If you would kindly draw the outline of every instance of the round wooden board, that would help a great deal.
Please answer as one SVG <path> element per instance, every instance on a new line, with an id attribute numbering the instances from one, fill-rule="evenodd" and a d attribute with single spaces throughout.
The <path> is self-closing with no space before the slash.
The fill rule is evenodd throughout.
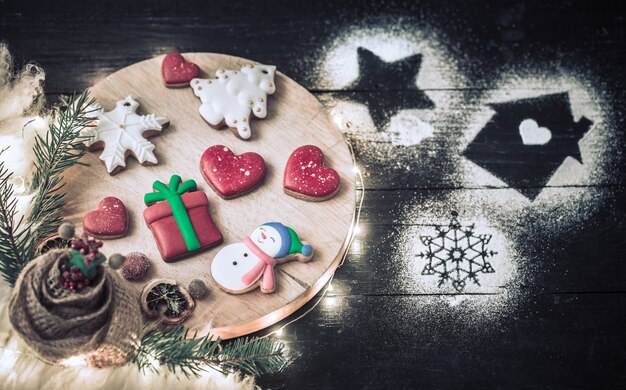
<path id="1" fill-rule="evenodd" d="M 307 90 L 280 72 L 276 74 L 276 93 L 268 98 L 268 118 L 251 120 L 253 136 L 248 142 L 238 139 L 228 129 L 214 130 L 198 114 L 200 101 L 190 88 L 166 88 L 161 81 L 160 70 L 162 60 L 160 56 L 127 67 L 110 75 L 91 88 L 91 93 L 107 111 L 113 110 L 115 102 L 131 94 L 140 104 L 138 115 L 153 113 L 169 118 L 170 124 L 159 136 L 152 138 L 159 163 L 154 166 L 142 166 L 132 157 L 128 158 L 126 169 L 113 176 L 109 175 L 99 159 L 101 151 L 88 153 L 82 161 L 90 165 L 73 167 L 66 176 L 67 219 L 80 228 L 85 213 L 96 208 L 99 201 L 106 196 L 116 196 L 126 204 L 130 217 L 130 227 L 126 238 L 105 241 L 103 252 L 107 254 L 137 251 L 145 253 L 152 261 L 150 273 L 140 282 L 127 282 L 139 291 L 152 278 L 171 278 L 186 286 L 192 279 L 201 278 L 209 286 L 210 296 L 196 302 L 196 309 L 184 325 L 203 335 L 210 332 L 226 339 L 245 335 L 272 325 L 300 308 L 314 296 L 330 278 L 347 250 L 355 208 L 355 187 L 352 158 L 347 144 L 322 105 Z M 172 174 L 179 174 L 184 180 L 194 179 L 209 198 L 211 215 L 224 236 L 224 243 L 216 248 L 198 253 L 173 263 L 166 263 L 162 260 L 153 237 L 143 218 L 143 195 L 152 190 L 152 184 L 156 179 L 167 183 Z M 225 245 L 240 241 L 261 224 L 270 221 L 279 221 L 293 228 L 303 240 L 309 241 L 315 247 L 315 256 L 310 263 L 289 262 L 276 268 L 277 291 L 272 294 L 262 294 L 259 289 L 243 295 L 231 295 L 220 290 L 211 278 L 210 264 L 217 251 Z M 233 200 L 224 200 L 217 195 L 204 180 L 198 168 L 201 154 L 208 146 L 222 143 L 238 154 L 250 151 L 263 155 L 268 167 L 265 182 L 253 192 Z M 335 197 L 323 202 L 307 202 L 285 195 L 282 186 L 282 175 L 288 157 L 295 148 L 307 144 L 318 145 L 325 154 L 326 164 L 337 170 L 341 178 L 341 189 Z M 217 68 L 236 69 L 252 61 L 227 55 L 204 53 L 188 53 L 183 56 L 201 67 L 203 77 L 213 77 Z"/>

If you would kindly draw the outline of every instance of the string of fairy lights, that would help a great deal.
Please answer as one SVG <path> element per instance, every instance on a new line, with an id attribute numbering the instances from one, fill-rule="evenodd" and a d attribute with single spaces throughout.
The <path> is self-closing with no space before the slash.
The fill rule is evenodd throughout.
<path id="1" fill-rule="evenodd" d="M 357 234 L 361 234 L 361 229 L 359 224 L 361 211 L 364 200 L 365 191 L 363 177 L 362 173 L 356 163 L 355 154 L 352 146 L 350 142 L 346 142 L 350 151 L 353 164 L 353 172 L 354 172 L 357 185 L 357 190 L 361 190 L 361 195 L 357 203 L 352 225 L 349 234 L 347 249 L 343 255 L 340 262 L 331 275 L 328 282 L 322 292 L 316 300 L 314 304 L 302 313 L 287 322 L 271 332 L 261 337 L 269 337 L 275 335 L 279 337 L 283 335 L 283 330 L 288 326 L 301 319 L 317 308 L 317 307 L 324 299 L 329 291 L 333 291 L 332 281 L 333 281 L 336 271 L 343 265 L 347 257 L 350 248 Z"/>

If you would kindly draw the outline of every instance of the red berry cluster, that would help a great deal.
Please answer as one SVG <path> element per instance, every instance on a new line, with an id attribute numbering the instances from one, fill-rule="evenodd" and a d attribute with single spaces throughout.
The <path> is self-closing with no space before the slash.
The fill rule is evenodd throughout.
<path id="1" fill-rule="evenodd" d="M 61 275 L 59 278 L 59 282 L 63 288 L 73 292 L 77 292 L 86 287 L 91 283 L 90 279 L 86 276 L 83 273 L 77 266 L 68 264 L 61 264 Z M 71 248 L 75 250 L 83 256 L 83 263 L 87 266 L 99 256 L 98 249 L 102 247 L 103 243 L 84 233 L 82 239 L 75 239 L 71 241 Z"/>
<path id="2" fill-rule="evenodd" d="M 90 263 L 92 261 L 98 257 L 98 249 L 103 246 L 103 241 L 98 241 L 93 237 L 88 236 L 86 233 L 83 233 L 83 237 L 80 239 L 75 239 L 71 241 L 71 248 L 77 250 L 79 253 L 84 255 L 84 264 L 88 266 Z"/>
<path id="3" fill-rule="evenodd" d="M 63 288 L 72 292 L 78 292 L 82 289 L 90 284 L 90 280 L 75 266 L 71 266 L 68 270 L 68 265 L 62 263 L 61 270 L 61 274 L 59 282 Z"/>

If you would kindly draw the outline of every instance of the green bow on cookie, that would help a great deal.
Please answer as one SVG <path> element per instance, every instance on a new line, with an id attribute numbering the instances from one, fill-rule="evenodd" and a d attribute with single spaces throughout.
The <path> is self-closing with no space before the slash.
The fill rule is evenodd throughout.
<path id="1" fill-rule="evenodd" d="M 146 205 L 161 201 L 167 201 L 171 209 L 174 218 L 181 233 L 189 252 L 199 249 L 201 246 L 188 214 L 182 199 L 180 196 L 189 191 L 194 191 L 198 188 L 195 180 L 187 180 L 184 183 L 179 175 L 172 175 L 168 186 L 158 180 L 153 183 L 153 188 L 156 192 L 147 193 L 144 197 L 144 201 Z"/>

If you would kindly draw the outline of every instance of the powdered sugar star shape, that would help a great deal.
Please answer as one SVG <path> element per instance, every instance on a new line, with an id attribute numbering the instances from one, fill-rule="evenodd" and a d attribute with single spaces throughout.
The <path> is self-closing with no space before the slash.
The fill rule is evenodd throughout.
<path id="1" fill-rule="evenodd" d="M 116 102 L 116 107 L 111 111 L 106 112 L 100 107 L 98 124 L 94 127 L 88 128 L 82 131 L 81 135 L 91 137 L 83 143 L 88 147 L 100 142 L 104 142 L 104 149 L 99 158 L 105 163 L 108 173 L 112 173 L 117 167 L 126 167 L 126 153 L 130 152 L 141 164 L 148 162 L 154 164 L 158 162 L 154 152 L 155 146 L 144 137 L 144 133 L 148 131 L 161 131 L 164 125 L 170 121 L 166 118 L 154 114 L 144 115 L 135 114 L 140 104 L 129 95 L 124 99 Z"/>
<path id="2" fill-rule="evenodd" d="M 426 251 L 419 253 L 417 257 L 426 258 L 428 262 L 422 271 L 422 275 L 438 275 L 439 279 L 438 288 L 450 281 L 457 292 L 461 292 L 465 287 L 468 279 L 480 287 L 478 273 L 495 273 L 494 269 L 487 259 L 498 253 L 487 248 L 492 236 L 488 234 L 475 234 L 475 225 L 462 226 L 457 219 L 458 213 L 453 210 L 451 222 L 447 226 L 439 225 L 434 228 L 439 233 L 435 236 L 420 236 L 422 243 L 427 247 Z"/>

